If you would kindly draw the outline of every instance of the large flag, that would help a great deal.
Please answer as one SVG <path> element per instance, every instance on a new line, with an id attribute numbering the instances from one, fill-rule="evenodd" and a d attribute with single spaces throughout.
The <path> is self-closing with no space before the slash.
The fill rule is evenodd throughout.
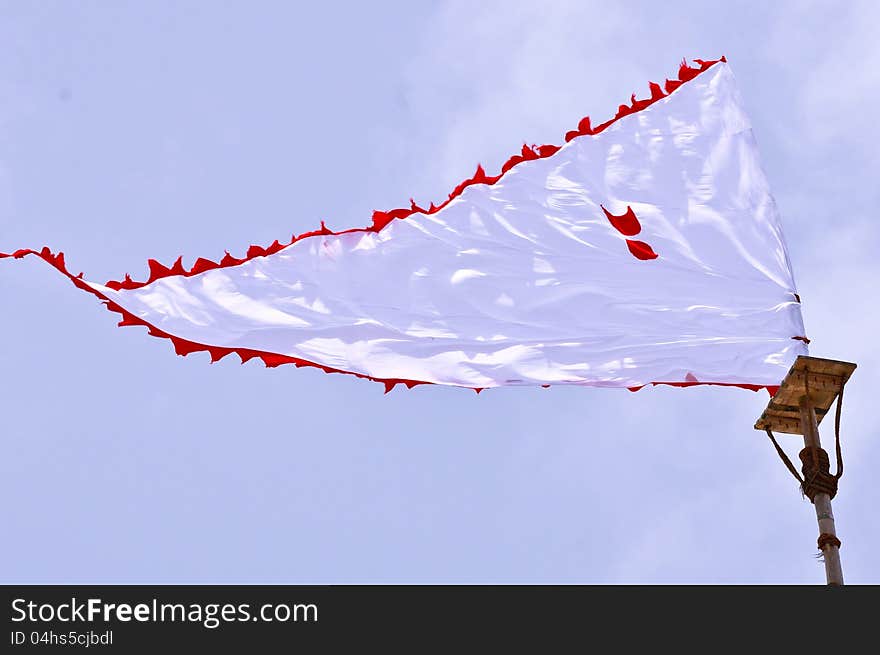
<path id="1" fill-rule="evenodd" d="M 427 383 L 483 388 L 510 385 L 571 384 L 635 389 L 648 384 L 720 384 L 773 390 L 808 343 L 777 210 L 760 164 L 755 140 L 729 67 L 723 59 L 681 66 L 677 80 L 650 85 L 650 97 L 621 106 L 613 119 L 594 127 L 586 117 L 561 145 L 525 146 L 493 176 L 478 168 L 474 177 L 461 183 L 443 204 L 374 213 L 370 227 L 334 232 L 324 228 L 265 248 L 252 246 L 243 259 L 227 255 L 218 262 L 200 258 L 187 270 L 180 259 L 168 268 L 150 259 L 147 281 L 120 280 L 99 284 L 68 274 L 63 255 L 24 249 L 1 257 L 38 255 L 122 316 L 121 325 L 146 326 L 152 335 L 171 339 L 179 355 L 206 350 L 215 361 L 234 352 L 244 361 L 259 357 L 269 366 L 290 363 L 352 374 L 393 385 Z"/>

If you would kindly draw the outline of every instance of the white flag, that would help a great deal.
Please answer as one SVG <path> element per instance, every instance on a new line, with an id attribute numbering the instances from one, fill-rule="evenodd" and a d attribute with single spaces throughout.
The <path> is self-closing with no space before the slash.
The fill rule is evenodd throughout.
<path id="1" fill-rule="evenodd" d="M 237 352 L 243 361 L 259 356 L 268 364 L 306 364 L 386 382 L 431 383 L 472 387 L 569 384 L 635 388 L 651 383 L 708 383 L 771 388 L 777 386 L 798 354 L 807 354 L 801 312 L 777 210 L 761 167 L 752 131 L 727 62 L 723 60 L 682 67 L 677 81 L 651 86 L 651 98 L 622 106 L 614 119 L 594 129 L 586 118 L 561 146 L 526 147 L 495 176 L 479 173 L 458 187 L 443 205 L 375 213 L 371 227 L 335 233 L 323 229 L 265 249 L 252 247 L 245 259 L 199 260 L 187 271 L 179 261 L 169 269 L 152 261 L 149 281 L 99 284 L 72 277 L 77 286 L 103 298 L 127 325 L 146 325 L 154 335 L 172 338 L 180 354 L 208 350 L 215 359 Z M 63 259 L 44 251 L 19 250 L 14 256 L 37 254 L 65 272 Z"/>

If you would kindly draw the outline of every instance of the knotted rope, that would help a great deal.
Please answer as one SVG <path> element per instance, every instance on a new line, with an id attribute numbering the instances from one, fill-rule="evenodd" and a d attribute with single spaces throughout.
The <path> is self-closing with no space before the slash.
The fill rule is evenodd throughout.
<path id="1" fill-rule="evenodd" d="M 799 483 L 802 493 L 814 503 L 816 495 L 820 493 L 827 493 L 832 500 L 835 496 L 838 488 L 838 482 L 843 473 L 843 464 L 840 437 L 840 424 L 843 395 L 843 383 L 838 396 L 835 417 L 835 448 L 837 464 L 835 475 L 830 474 L 830 463 L 828 453 L 820 447 L 807 446 L 799 452 L 799 458 L 802 462 L 801 475 L 778 443 L 769 426 L 764 429 L 784 464 Z M 841 542 L 836 536 L 826 533 L 821 533 L 818 539 L 818 546 L 821 550 L 830 545 L 840 548 Z"/>
<path id="2" fill-rule="evenodd" d="M 767 434 L 783 462 L 798 482 L 804 494 L 813 502 L 815 497 L 819 493 L 827 493 L 832 500 L 837 493 L 838 483 L 843 473 L 843 463 L 840 439 L 840 424 L 843 395 L 843 384 L 838 395 L 835 417 L 835 448 L 837 464 L 835 475 L 830 474 L 830 464 L 828 452 L 823 449 L 809 446 L 800 451 L 798 458 L 802 461 L 802 478 L 791 461 L 779 445 L 770 428 L 764 428 Z"/>

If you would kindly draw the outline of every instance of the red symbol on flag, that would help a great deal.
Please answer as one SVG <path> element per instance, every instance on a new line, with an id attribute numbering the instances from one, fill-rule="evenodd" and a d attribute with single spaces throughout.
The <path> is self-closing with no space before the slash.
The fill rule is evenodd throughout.
<path id="1" fill-rule="evenodd" d="M 600 205 L 604 213 L 612 226 L 625 236 L 629 237 L 637 235 L 641 230 L 641 226 L 637 217 L 631 207 L 627 206 L 626 212 L 621 215 L 615 215 L 610 213 L 604 206 Z M 626 239 L 627 246 L 632 255 L 641 260 L 648 260 L 655 259 L 659 256 L 653 250 L 650 245 L 642 241 L 630 239 Z"/>

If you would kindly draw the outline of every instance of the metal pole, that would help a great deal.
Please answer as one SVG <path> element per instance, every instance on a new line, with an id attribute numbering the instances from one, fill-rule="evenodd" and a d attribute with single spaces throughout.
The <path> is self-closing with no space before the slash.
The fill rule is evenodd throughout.
<path id="1" fill-rule="evenodd" d="M 805 447 L 809 449 L 820 449 L 820 441 L 817 421 L 813 405 L 808 395 L 801 396 L 799 407 Z M 828 493 L 817 493 L 813 501 L 816 513 L 820 534 L 827 534 L 836 537 L 835 523 L 832 511 L 831 499 Z M 827 585 L 844 585 L 838 545 L 831 543 L 826 543 L 822 549 L 825 566 Z"/>

